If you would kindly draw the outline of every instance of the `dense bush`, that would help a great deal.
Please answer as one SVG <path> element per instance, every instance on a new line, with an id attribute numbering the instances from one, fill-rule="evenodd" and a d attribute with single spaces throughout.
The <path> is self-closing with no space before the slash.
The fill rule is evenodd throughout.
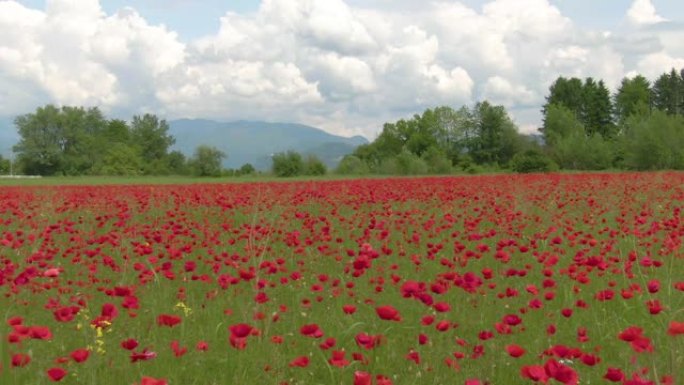
<path id="1" fill-rule="evenodd" d="M 283 152 L 274 154 L 272 158 L 272 170 L 273 174 L 279 177 L 290 177 L 302 175 L 305 168 L 304 162 L 300 154 L 294 151 Z"/>
<path id="2" fill-rule="evenodd" d="M 510 165 L 512 170 L 519 173 L 547 172 L 556 170 L 558 167 L 549 157 L 537 150 L 528 150 L 524 152 L 516 154 L 513 158 Z"/>
<path id="3" fill-rule="evenodd" d="M 304 164 L 304 175 L 316 176 L 325 175 L 327 172 L 327 167 L 319 158 L 314 155 L 309 155 L 306 160 Z"/>
<path id="4" fill-rule="evenodd" d="M 341 175 L 365 175 L 370 173 L 370 169 L 366 163 L 356 156 L 352 155 L 346 155 L 340 162 L 334 172 Z"/>

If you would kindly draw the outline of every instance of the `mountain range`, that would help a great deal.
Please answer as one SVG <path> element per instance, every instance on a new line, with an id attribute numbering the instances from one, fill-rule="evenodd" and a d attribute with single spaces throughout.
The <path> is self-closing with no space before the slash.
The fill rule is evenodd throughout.
<path id="1" fill-rule="evenodd" d="M 369 142 L 362 136 L 347 137 L 337 136 L 313 127 L 299 124 L 287 123 L 273 123 L 258 121 L 245 121 L 223 122 L 200 119 L 182 119 L 169 121 L 170 133 L 177 139 L 173 149 L 183 152 L 187 156 L 191 156 L 197 146 L 202 145 L 211 145 L 223 151 L 228 156 L 224 161 L 224 167 L 237 168 L 246 163 L 252 164 L 256 169 L 263 170 L 269 169 L 271 165 L 271 156 L 275 153 L 291 150 L 296 151 L 304 155 L 315 155 L 330 167 L 334 167 L 344 155 L 351 153 L 358 146 Z"/>

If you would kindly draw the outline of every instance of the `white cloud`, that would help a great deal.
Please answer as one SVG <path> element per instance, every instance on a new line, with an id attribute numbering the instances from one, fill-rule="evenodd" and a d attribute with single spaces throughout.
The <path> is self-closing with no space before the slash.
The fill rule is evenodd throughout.
<path id="1" fill-rule="evenodd" d="M 516 105 L 527 105 L 532 104 L 535 100 L 535 94 L 524 86 L 522 85 L 515 85 L 506 79 L 500 76 L 493 76 L 488 79 L 484 86 L 483 97 L 494 103 L 503 105 L 507 107 L 512 107 Z"/>
<path id="2" fill-rule="evenodd" d="M 636 25 L 648 25 L 663 22 L 668 20 L 657 14 L 655 7 L 650 0 L 634 0 L 627 13 L 627 17 L 630 22 Z"/>
<path id="3" fill-rule="evenodd" d="M 96 0 L 49 0 L 43 10 L 30 9 L 13 0 L 0 0 L 0 117 L 25 113 L 44 103 L 96 105 L 127 117 L 140 112 L 156 112 L 168 118 L 201 117 L 220 119 L 261 119 L 310 123 L 334 132 L 374 137 L 384 122 L 412 115 L 427 107 L 447 104 L 456 108 L 485 98 L 508 107 L 522 128 L 530 130 L 540 123 L 539 110 L 550 85 L 559 75 L 601 78 L 614 88 L 626 74 L 637 71 L 651 78 L 673 67 L 684 67 L 684 47 L 681 24 L 663 22 L 650 1 L 636 0 L 626 15 L 630 23 L 602 31 L 582 29 L 547 0 L 490 0 L 477 9 L 458 1 L 368 0 L 263 0 L 255 13 L 217 15 L 221 24 L 216 32 L 198 39 L 182 41 L 176 32 L 163 25 L 153 24 L 131 7 L 107 15 Z"/>
<path id="4" fill-rule="evenodd" d="M 673 68 L 678 69 L 684 69 L 684 56 L 680 57 L 675 57 L 671 56 L 665 52 L 659 52 L 657 53 L 649 54 L 640 60 L 637 67 L 638 71 L 637 72 L 651 79 L 655 79 L 664 72 L 669 72 L 669 70 Z"/>

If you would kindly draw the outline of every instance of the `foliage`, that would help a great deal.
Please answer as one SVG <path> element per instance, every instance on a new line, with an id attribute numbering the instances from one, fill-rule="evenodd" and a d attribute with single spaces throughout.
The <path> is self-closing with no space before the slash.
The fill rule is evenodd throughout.
<path id="1" fill-rule="evenodd" d="M 190 174 L 191 168 L 185 155 L 181 152 L 176 150 L 169 153 L 167 157 L 167 160 L 169 172 L 170 175 L 186 175 Z"/>
<path id="2" fill-rule="evenodd" d="M 169 129 L 168 123 L 164 120 L 150 114 L 146 114 L 142 116 L 134 116 L 131 124 L 130 135 L 132 144 L 137 147 L 144 162 L 143 167 L 143 173 L 152 175 L 168 173 L 168 161 L 167 157 L 169 148 L 175 143 L 175 139 L 168 133 Z"/>
<path id="3" fill-rule="evenodd" d="M 587 135 L 583 132 L 574 132 L 559 141 L 553 149 L 551 155 L 555 162 L 563 169 L 576 170 L 604 170 L 612 167 L 614 156 L 614 147 L 612 142 L 597 134 Z"/>
<path id="4" fill-rule="evenodd" d="M 653 86 L 653 104 L 654 108 L 665 112 L 670 115 L 680 115 L 684 114 L 684 69 L 678 73 L 674 68 L 668 73 L 662 74 L 655 82 Z"/>
<path id="5" fill-rule="evenodd" d="M 335 173 L 342 175 L 365 175 L 371 172 L 367 164 L 358 157 L 354 155 L 346 155 L 339 163 L 336 169 L 335 168 Z"/>
<path id="6" fill-rule="evenodd" d="M 237 170 L 237 174 L 240 175 L 252 175 L 256 173 L 256 170 L 254 166 L 250 163 L 245 163 Z"/>
<path id="7" fill-rule="evenodd" d="M 14 120 L 21 140 L 13 149 L 17 156 L 17 164 L 23 173 L 39 175 L 87 175 L 98 174 L 109 175 L 166 174 L 178 168 L 177 156 L 173 168 L 169 166 L 168 150 L 175 140 L 168 132 L 167 122 L 149 114 L 133 117 L 130 127 L 125 121 L 116 119 L 107 120 L 98 108 L 89 108 L 65 106 L 58 108 L 52 104 L 37 108 L 35 112 L 19 116 Z"/>
<path id="8" fill-rule="evenodd" d="M 549 127 L 547 120 L 552 112 L 553 106 L 562 107 L 571 112 L 584 127 L 588 135 L 598 134 L 606 138 L 613 137 L 615 129 L 612 119 L 613 115 L 613 108 L 609 91 L 602 80 L 596 81 L 590 77 L 583 81 L 577 78 L 568 79 L 560 77 L 549 87 L 549 94 L 546 98 L 546 103 L 543 107 L 542 111 L 544 115 L 543 134 Z"/>
<path id="9" fill-rule="evenodd" d="M 317 176 L 325 175 L 327 172 L 327 167 L 319 158 L 314 155 L 308 155 L 304 163 L 304 169 L 303 171 L 304 175 Z"/>
<path id="10" fill-rule="evenodd" d="M 205 145 L 201 145 L 196 148 L 193 156 L 189 162 L 193 175 L 203 177 L 207 176 L 216 177 L 221 176 L 222 164 L 222 160 L 227 156 L 224 152 L 212 146 Z"/>
<path id="11" fill-rule="evenodd" d="M 680 115 L 669 115 L 663 111 L 655 111 L 651 114 L 632 116 L 627 123 L 628 127 L 625 136 L 625 164 L 629 169 L 644 170 L 669 169 L 684 170 L 684 117 Z"/>
<path id="12" fill-rule="evenodd" d="M 436 146 L 432 146 L 425 151 L 421 157 L 427 166 L 427 171 L 429 174 L 444 175 L 449 174 L 453 171 L 452 168 L 452 162 L 448 157 L 443 151 L 443 150 Z"/>
<path id="13" fill-rule="evenodd" d="M 637 75 L 632 78 L 624 78 L 621 83 L 614 98 L 614 102 L 615 106 L 614 110 L 618 123 L 623 124 L 631 116 L 644 110 L 650 108 L 651 100 L 651 87 L 649 81 L 641 75 Z"/>
<path id="14" fill-rule="evenodd" d="M 418 173 L 446 174 L 452 172 L 452 166 L 467 158 L 478 164 L 489 164 L 497 167 L 506 165 L 512 158 L 515 153 L 523 149 L 524 140 L 503 106 L 495 106 L 486 101 L 475 104 L 472 109 L 465 106 L 457 110 L 445 106 L 426 110 L 420 115 L 416 114 L 410 119 L 401 119 L 394 123 L 386 123 L 375 141 L 357 148 L 353 155 L 367 165 L 371 172 L 394 175 L 412 175 Z"/>
<path id="15" fill-rule="evenodd" d="M 11 163 L 10 159 L 8 159 L 4 158 L 0 153 L 0 174 L 9 174 L 11 166 L 10 161 Z"/>
<path id="16" fill-rule="evenodd" d="M 123 143 L 114 143 L 111 147 L 107 149 L 101 162 L 96 170 L 96 174 L 103 175 L 134 176 L 142 174 L 143 166 L 143 161 L 136 149 Z"/>
<path id="17" fill-rule="evenodd" d="M 522 173 L 545 172 L 554 171 L 558 169 L 558 166 L 545 154 L 538 150 L 531 149 L 524 152 L 518 153 L 514 156 L 511 162 L 511 169 L 515 172 Z"/>
<path id="18" fill-rule="evenodd" d="M 272 156 L 272 170 L 273 174 L 279 177 L 292 177 L 302 175 L 305 170 L 305 165 L 301 155 L 297 152 L 291 150 L 286 152 L 277 153 Z"/>

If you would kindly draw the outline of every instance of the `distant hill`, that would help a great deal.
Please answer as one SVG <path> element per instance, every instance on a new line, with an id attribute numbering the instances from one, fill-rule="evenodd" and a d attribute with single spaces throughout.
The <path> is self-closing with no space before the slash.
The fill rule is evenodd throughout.
<path id="1" fill-rule="evenodd" d="M 205 144 L 213 146 L 225 152 L 229 156 L 224 161 L 224 167 L 237 168 L 246 163 L 250 163 L 258 169 L 263 170 L 269 169 L 271 165 L 270 155 L 279 152 L 292 150 L 305 154 L 314 154 L 330 167 L 334 167 L 344 155 L 351 153 L 358 146 L 369 142 L 365 138 L 358 136 L 349 138 L 333 135 L 314 127 L 298 124 L 251 121 L 219 122 L 200 119 L 182 119 L 169 121 L 170 133 L 177 139 L 173 149 L 183 152 L 187 156 L 191 156 L 197 146 Z"/>

